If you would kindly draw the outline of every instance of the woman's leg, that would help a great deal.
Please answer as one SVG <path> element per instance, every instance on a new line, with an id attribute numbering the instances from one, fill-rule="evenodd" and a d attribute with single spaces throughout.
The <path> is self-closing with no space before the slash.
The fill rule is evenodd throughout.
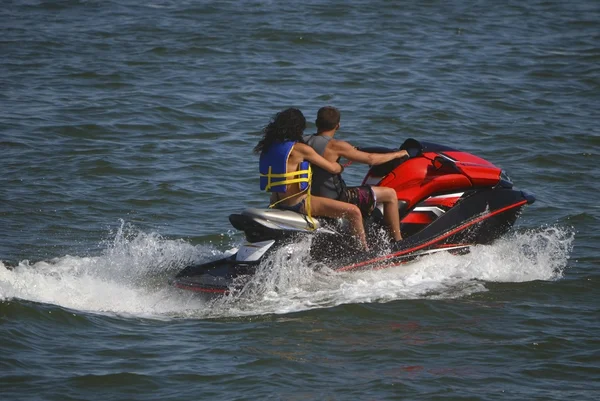
<path id="1" fill-rule="evenodd" d="M 382 203 L 384 208 L 384 219 L 395 241 L 399 241 L 402 240 L 400 229 L 400 222 L 398 206 L 398 201 L 396 192 L 393 188 L 372 186 L 372 189 L 375 194 L 377 202 Z"/>
<path id="2" fill-rule="evenodd" d="M 360 210 L 357 206 L 347 203 L 327 198 L 315 196 L 312 196 L 310 202 L 311 210 L 311 214 L 315 216 L 320 216 L 336 218 L 344 218 L 348 219 L 355 234 L 359 239 L 367 251 L 368 248 L 362 217 Z"/>

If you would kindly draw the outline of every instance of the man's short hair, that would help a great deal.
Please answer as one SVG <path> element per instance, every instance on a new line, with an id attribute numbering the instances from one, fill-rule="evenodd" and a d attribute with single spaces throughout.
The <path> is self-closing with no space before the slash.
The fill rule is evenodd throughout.
<path id="1" fill-rule="evenodd" d="M 341 115 L 338 109 L 334 107 L 330 106 L 326 106 L 319 109 L 317 114 L 317 118 L 315 122 L 318 129 L 323 130 L 330 130 L 335 128 L 339 124 Z"/>

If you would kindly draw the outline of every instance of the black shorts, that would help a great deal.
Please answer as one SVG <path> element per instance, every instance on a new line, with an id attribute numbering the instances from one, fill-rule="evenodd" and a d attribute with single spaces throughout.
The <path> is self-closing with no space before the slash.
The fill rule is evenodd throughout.
<path id="1" fill-rule="evenodd" d="M 340 196 L 339 200 L 345 202 L 358 206 L 364 216 L 368 216 L 372 213 L 374 209 L 376 204 L 376 200 L 374 192 L 371 187 L 367 185 L 356 187 L 348 187 L 344 190 Z"/>

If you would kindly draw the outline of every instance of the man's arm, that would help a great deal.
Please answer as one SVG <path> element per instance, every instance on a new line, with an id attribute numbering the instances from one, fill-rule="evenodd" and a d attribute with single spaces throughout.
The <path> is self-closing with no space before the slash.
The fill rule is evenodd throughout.
<path id="1" fill-rule="evenodd" d="M 408 153 L 404 150 L 387 153 L 370 153 L 359 150 L 347 142 L 336 140 L 332 145 L 332 149 L 338 156 L 343 157 L 351 161 L 371 165 L 379 165 L 398 158 L 407 157 Z"/>

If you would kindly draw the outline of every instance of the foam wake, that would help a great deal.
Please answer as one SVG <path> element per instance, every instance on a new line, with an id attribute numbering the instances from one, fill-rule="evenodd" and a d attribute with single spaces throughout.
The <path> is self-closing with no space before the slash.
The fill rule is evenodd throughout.
<path id="1" fill-rule="evenodd" d="M 109 241 L 103 243 L 104 249 L 99 256 L 87 257 L 68 255 L 50 260 L 31 263 L 26 259 L 9 268 L 0 262 L 0 300 L 17 299 L 52 304 L 78 311 L 155 318 L 211 318 L 286 313 L 349 303 L 384 302 L 395 300 L 429 298 L 456 298 L 487 290 L 486 284 L 490 282 L 519 282 L 560 279 L 567 267 L 574 237 L 572 229 L 553 227 L 513 233 L 491 245 L 474 247 L 470 254 L 459 256 L 443 253 L 426 256 L 405 265 L 379 271 L 336 273 L 324 266 L 314 265 L 308 256 L 310 241 L 306 240 L 281 249 L 261 265 L 257 273 L 239 293 L 210 302 L 203 301 L 193 293 L 172 287 L 168 280 L 187 264 L 223 257 L 225 253 L 211 245 L 193 245 L 185 241 L 165 239 L 156 233 L 144 233 L 124 223 Z"/>

